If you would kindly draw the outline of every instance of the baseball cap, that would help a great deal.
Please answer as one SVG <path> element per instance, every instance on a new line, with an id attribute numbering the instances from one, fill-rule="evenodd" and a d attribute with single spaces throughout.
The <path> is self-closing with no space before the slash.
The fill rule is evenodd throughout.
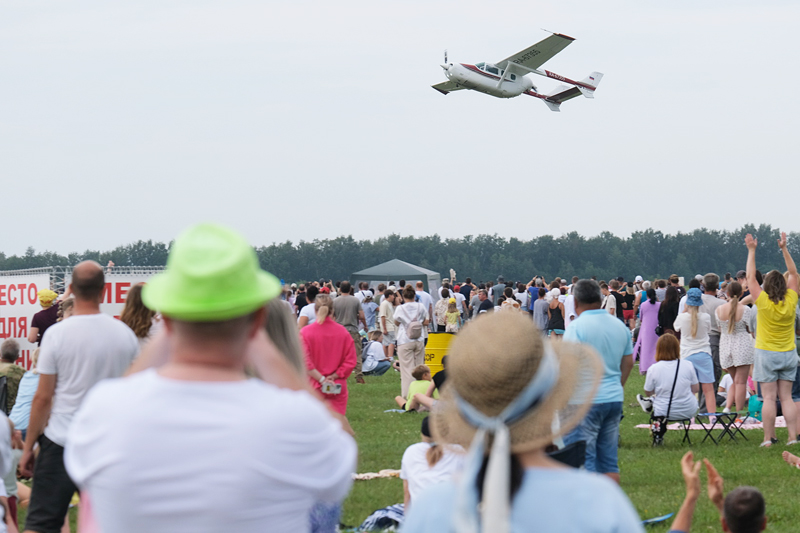
<path id="1" fill-rule="evenodd" d="M 637 275 L 635 278 L 635 282 L 641 282 L 643 281 L 643 277 L 641 275 Z"/>
<path id="2" fill-rule="evenodd" d="M 150 279 L 143 289 L 142 298 L 147 307 L 175 319 L 197 322 L 218 321 L 231 319 L 251 313 L 281 293 L 282 287 L 278 279 L 260 268 L 258 258 L 254 250 L 241 235 L 229 228 L 214 223 L 201 223 L 188 229 L 177 238 L 169 254 L 166 271 Z"/>

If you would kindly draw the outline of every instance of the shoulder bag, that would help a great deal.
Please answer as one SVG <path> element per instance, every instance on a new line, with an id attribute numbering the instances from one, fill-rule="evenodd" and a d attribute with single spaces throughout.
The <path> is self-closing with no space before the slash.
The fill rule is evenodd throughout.
<path id="1" fill-rule="evenodd" d="M 651 431 L 653 435 L 653 445 L 656 446 L 663 444 L 663 436 L 666 434 L 669 417 L 675 389 L 679 373 L 680 365 L 680 357 L 677 361 L 675 376 L 670 394 L 666 416 L 651 416 Z"/>

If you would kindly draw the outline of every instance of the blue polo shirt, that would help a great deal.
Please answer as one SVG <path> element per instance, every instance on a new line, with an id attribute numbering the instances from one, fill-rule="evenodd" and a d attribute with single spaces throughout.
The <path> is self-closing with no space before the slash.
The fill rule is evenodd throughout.
<path id="1" fill-rule="evenodd" d="M 582 311 L 579 317 L 572 321 L 565 332 L 562 340 L 587 344 L 593 347 L 601 357 L 604 367 L 604 375 L 594 400 L 593 404 L 616 402 L 622 402 L 624 398 L 624 391 L 620 380 L 621 376 L 620 366 L 622 357 L 633 353 L 633 349 L 630 329 L 621 321 L 604 309 Z"/>

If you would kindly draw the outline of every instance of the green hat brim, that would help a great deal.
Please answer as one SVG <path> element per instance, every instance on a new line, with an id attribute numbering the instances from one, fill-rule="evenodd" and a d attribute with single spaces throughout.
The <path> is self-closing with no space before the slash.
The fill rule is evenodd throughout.
<path id="1" fill-rule="evenodd" d="M 187 299 L 185 294 L 179 294 L 181 284 L 175 281 L 168 270 L 163 273 L 157 275 L 147 281 L 142 292 L 142 300 L 147 307 L 168 317 L 191 322 L 201 322 L 222 321 L 236 318 L 253 312 L 281 293 L 282 285 L 276 277 L 262 270 L 257 271 L 255 287 L 242 298 L 221 300 L 210 298 L 205 301 L 200 302 Z"/>

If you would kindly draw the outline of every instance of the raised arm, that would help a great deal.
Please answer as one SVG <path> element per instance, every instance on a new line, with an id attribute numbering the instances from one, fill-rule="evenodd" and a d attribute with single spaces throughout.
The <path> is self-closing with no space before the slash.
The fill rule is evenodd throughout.
<path id="1" fill-rule="evenodd" d="M 756 300 L 762 291 L 762 290 L 756 279 L 756 266 L 755 257 L 758 240 L 753 238 L 751 234 L 747 234 L 745 238 L 745 243 L 748 250 L 748 254 L 746 266 L 746 277 L 750 293 Z"/>
<path id="2" fill-rule="evenodd" d="M 700 462 L 693 462 L 693 453 L 690 451 L 683 456 L 681 463 L 682 472 L 686 485 L 686 497 L 670 529 L 676 532 L 689 532 L 691 527 L 692 520 L 698 498 L 700 494 L 700 482 L 699 478 Z"/>
<path id="3" fill-rule="evenodd" d="M 798 292 L 798 271 L 793 259 L 788 251 L 786 233 L 782 231 L 781 235 L 781 239 L 777 242 L 782 252 L 788 273 L 788 277 L 787 284 L 788 288 Z"/>

